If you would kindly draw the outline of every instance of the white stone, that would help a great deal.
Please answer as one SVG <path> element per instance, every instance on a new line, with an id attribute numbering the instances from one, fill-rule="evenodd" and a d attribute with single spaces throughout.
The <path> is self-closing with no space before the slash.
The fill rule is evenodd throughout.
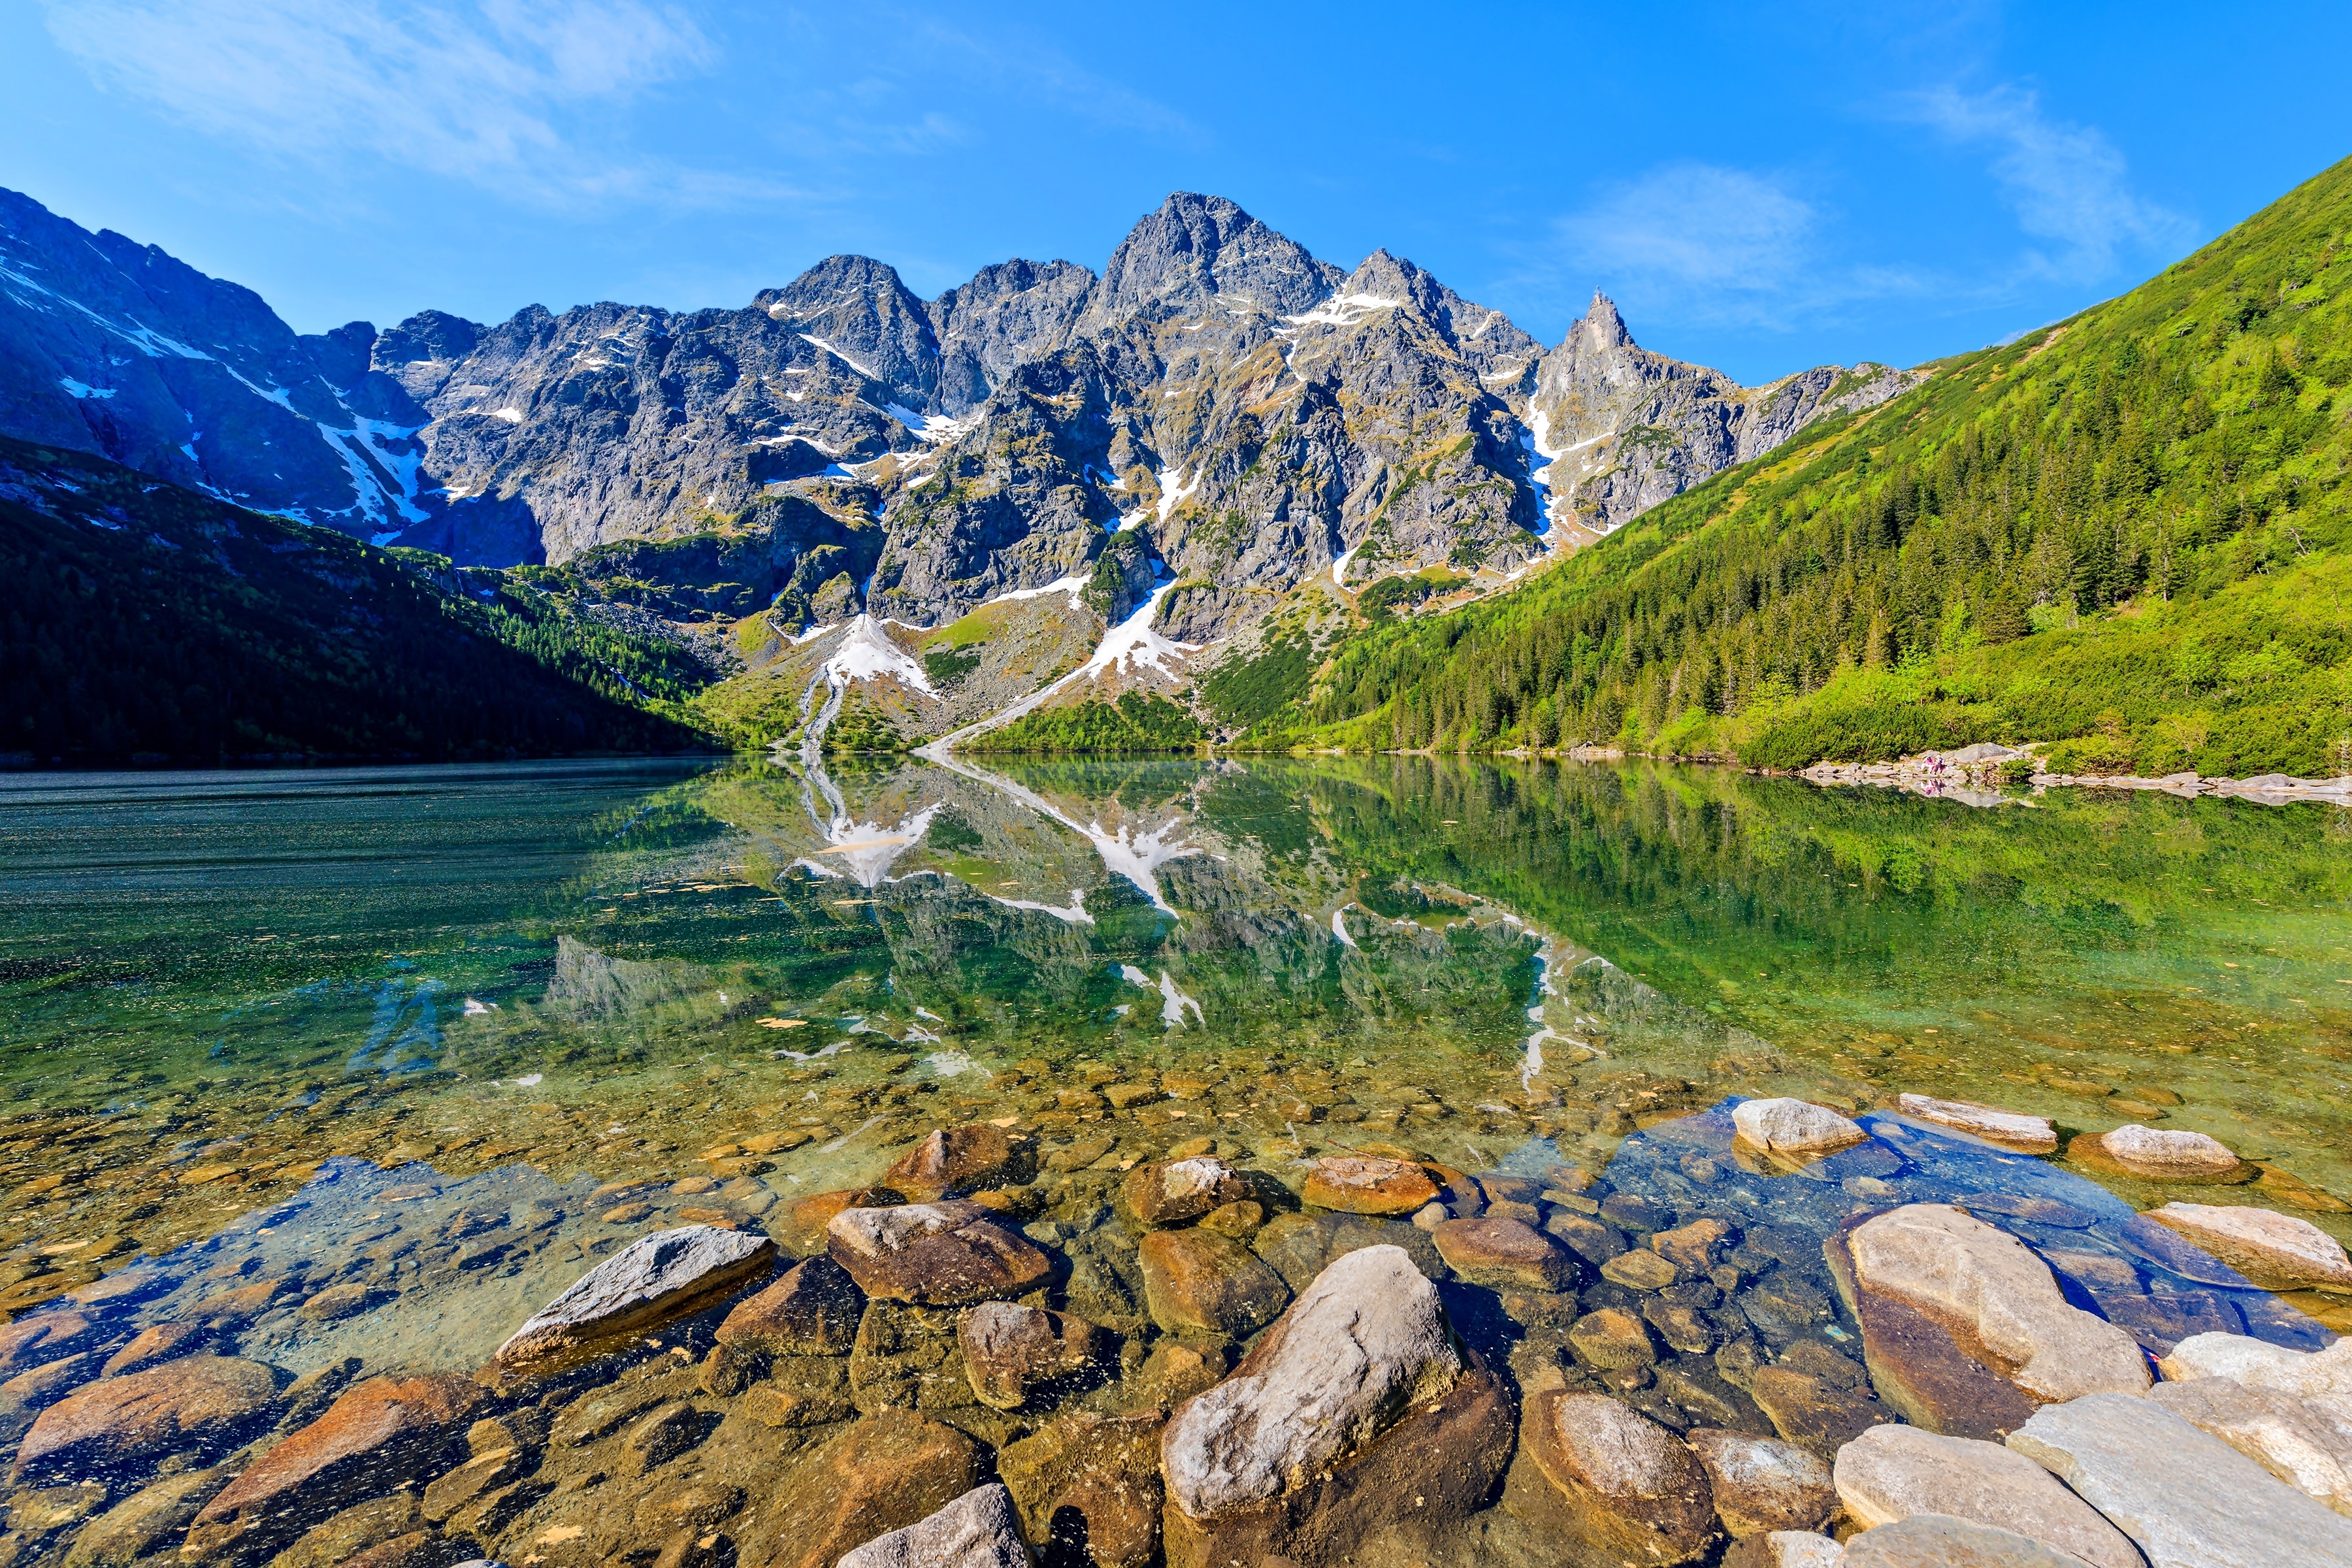
<path id="1" fill-rule="evenodd" d="M 2006 1439 L 2009 1447 L 2042 1464 L 2132 1539 L 2157 1568 L 2352 1568 L 2352 1522 L 2269 1474 L 2261 1466 L 2149 1398 L 2097 1393 L 2065 1404 L 2045 1406 Z"/>
<path id="2" fill-rule="evenodd" d="M 1826 1153 L 1866 1141 L 1869 1134 L 1855 1122 L 1828 1108 L 1793 1098 L 1749 1099 L 1734 1109 L 1732 1115 L 1738 1136 L 1759 1148 L 1786 1153 Z"/>
<path id="3" fill-rule="evenodd" d="M 1885 1425 L 1871 1428 L 1838 1450 L 1833 1473 L 1837 1496 L 1855 1521 L 1868 1529 L 1923 1514 L 1942 1515 L 2008 1531 L 2071 1553 L 2094 1568 L 2141 1568 L 2140 1555 L 2130 1540 L 2031 1459 L 1997 1444 L 1940 1436 L 1912 1426 Z"/>
<path id="4" fill-rule="evenodd" d="M 2043 1401 L 2067 1400 L 2094 1392 L 2141 1393 L 2151 1382 L 2144 1354 L 2132 1336 L 2112 1323 L 2069 1305 L 2047 1265 L 2011 1234 L 1946 1205 L 1917 1204 L 1888 1211 L 1864 1223 L 1850 1235 L 1850 1248 L 1858 1279 L 1871 1291 L 1897 1299 L 1948 1324 L 1961 1324 L 1987 1349 L 2009 1363 L 2007 1376 L 2027 1393 Z"/>
<path id="5" fill-rule="evenodd" d="M 2167 1380 L 2182 1382 L 2205 1377 L 2227 1377 L 2250 1389 L 2269 1388 L 2307 1398 L 2352 1398 L 2352 1339 L 2340 1339 L 2319 1352 L 2301 1352 L 2271 1344 L 2250 1336 L 2222 1332 L 2206 1332 L 2182 1339 L 2159 1363 Z"/>
<path id="6" fill-rule="evenodd" d="M 1401 1247 L 1382 1244 L 1345 1254 L 1321 1271 L 1270 1331 L 1280 1339 L 1256 1372 L 1229 1378 L 1182 1406 L 1162 1435 L 1163 1468 L 1171 1496 L 1195 1521 L 1270 1500 L 1309 1479 L 1333 1461 L 1367 1446 L 1411 1405 L 1445 1393 L 1463 1371 L 1436 1289 Z"/>
<path id="7" fill-rule="evenodd" d="M 2352 1290 L 2352 1261 L 2340 1243 L 2306 1219 L 2250 1205 L 2210 1205 L 2175 1202 L 2148 1212 L 2147 1216 L 2177 1231 L 2265 1289 L 2290 1289 L 2305 1286 L 2336 1290 Z"/>
<path id="8" fill-rule="evenodd" d="M 2036 1154 L 2054 1152 L 2059 1141 L 2049 1119 L 1997 1110 L 1971 1102 L 1945 1100 L 1906 1092 L 1898 1097 L 1898 1109 L 1902 1114 L 1961 1131 L 2011 1151 Z"/>
<path id="9" fill-rule="evenodd" d="M 1845 1554 L 1844 1548 L 1832 1538 L 1809 1531 L 1774 1531 L 1742 1542 L 1735 1557 L 1726 1557 L 1727 1566 L 1736 1561 L 1740 1568 L 1842 1568 Z"/>
<path id="10" fill-rule="evenodd" d="M 589 1271 L 526 1321 L 498 1351 L 496 1360 L 510 1365 L 569 1349 L 589 1341 L 642 1330 L 688 1310 L 765 1270 L 773 1259 L 774 1245 L 766 1236 L 692 1225 L 646 1235 Z"/>
<path id="11" fill-rule="evenodd" d="M 2129 1172 L 2156 1177 L 2217 1174 L 2235 1170 L 2241 1163 L 2236 1153 L 2206 1134 L 2183 1131 L 2164 1131 L 2130 1123 L 2102 1135 L 2099 1142 L 2107 1155 Z"/>
<path id="12" fill-rule="evenodd" d="M 840 1556 L 836 1568 L 1030 1568 L 1032 1558 L 1019 1531 L 1016 1514 L 1005 1486 L 992 1482 L 972 1489 L 912 1526 L 879 1537 Z"/>
<path id="13" fill-rule="evenodd" d="M 2337 1413 L 2341 1402 L 2309 1401 L 2274 1389 L 2249 1389 L 2227 1378 L 2211 1377 L 2158 1384 L 2147 1397 L 2254 1460 L 2277 1478 L 2343 1514 L 2352 1514 L 2352 1425 Z"/>
<path id="14" fill-rule="evenodd" d="M 861 1258 L 876 1258 L 892 1255 L 928 1237 L 953 1231 L 985 1216 L 988 1211 L 967 1200 L 937 1203 L 845 1208 L 835 1215 L 827 1224 L 827 1236 L 837 1238 Z"/>

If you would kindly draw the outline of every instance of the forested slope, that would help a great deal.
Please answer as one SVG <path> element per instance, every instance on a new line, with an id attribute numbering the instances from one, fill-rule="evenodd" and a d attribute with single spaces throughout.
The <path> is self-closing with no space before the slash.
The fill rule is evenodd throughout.
<path id="1" fill-rule="evenodd" d="M 451 576 L 440 557 L 400 560 L 335 531 L 247 510 L 88 455 L 0 438 L 0 574 L 10 589 L 0 624 L 0 752 L 20 762 L 216 761 L 292 755 L 446 759 L 592 751 L 675 750 L 699 742 L 696 731 L 653 709 L 690 690 L 675 650 L 581 620 L 558 602 L 493 573 Z"/>
<path id="2" fill-rule="evenodd" d="M 1598 743 L 1789 767 L 1826 757 L 1865 760 L 1977 740 L 2072 740 L 2063 754 L 2074 772 L 2352 773 L 2352 568 L 2347 568 L 2347 384 L 2352 384 L 2352 161 L 2337 164 L 2144 286 L 2044 332 L 1936 364 L 1931 381 L 1891 404 L 1833 423 L 1669 501 L 1516 592 L 1441 616 L 1378 624 L 1342 645 L 1302 697 L 1252 727 L 1251 742 L 1447 750 Z"/>

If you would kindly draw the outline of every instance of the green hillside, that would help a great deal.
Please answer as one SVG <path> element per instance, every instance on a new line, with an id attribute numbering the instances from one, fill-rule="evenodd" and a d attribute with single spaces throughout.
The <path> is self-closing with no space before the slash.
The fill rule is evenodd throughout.
<path id="1" fill-rule="evenodd" d="M 598 751 L 677 750 L 699 743 L 696 731 L 659 710 L 692 691 L 700 676 L 675 648 L 581 620 L 562 603 L 499 573 L 451 573 L 444 558 L 377 550 L 336 532 L 247 510 L 89 456 L 0 438 L 0 572 L 10 589 L 0 627 L 0 753 L 20 763 L 207 762 L 288 755 L 449 759 Z"/>
<path id="2" fill-rule="evenodd" d="M 2352 414 L 2352 162 L 2347 160 L 2132 292 L 2021 342 L 1936 363 L 1930 382 L 1880 409 L 1811 428 L 1787 447 L 1675 499 L 1515 592 L 1442 616 L 1379 622 L 1346 642 L 1297 698 L 1252 726 L 1247 742 L 1466 750 L 1595 743 L 1786 767 L 1825 758 L 1867 760 L 1981 740 L 2069 742 L 2053 755 L 2075 772 L 2352 773 L 2352 563 L 2346 553 Z"/>

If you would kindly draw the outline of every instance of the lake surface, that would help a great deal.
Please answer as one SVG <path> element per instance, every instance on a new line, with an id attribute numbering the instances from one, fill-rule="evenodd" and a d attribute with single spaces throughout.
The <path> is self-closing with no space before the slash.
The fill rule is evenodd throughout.
<path id="1" fill-rule="evenodd" d="M 476 1366 L 532 1308 L 635 1233 L 692 1220 L 783 1229 L 800 1197 L 868 1182 L 933 1126 L 990 1121 L 1041 1141 L 1055 1171 L 1115 1173 L 1192 1141 L 1276 1170 L 1324 1152 L 1395 1148 L 1471 1173 L 1689 1169 L 1728 1095 L 1797 1094 L 1864 1114 L 1911 1090 L 2054 1117 L 2063 1135 L 2137 1121 L 2210 1132 L 2265 1170 L 2229 1198 L 2282 1207 L 2352 1235 L 2352 822 L 2331 807 L 2060 792 L 1994 806 L 1668 766 L 1386 759 L 1080 761 L 597 762 L 457 768 L 14 777 L 0 781 L 1 1309 L 18 1312 L 120 1270 L 160 1267 L 145 1321 L 285 1268 L 388 1285 L 351 1317 L 263 1313 L 241 1346 L 296 1373 L 339 1363 Z M 2180 1194 L 2098 1176 L 2122 1217 Z M 2092 1173 L 2034 1161 L 2015 1189 Z M 2352 1327 L 2330 1298 L 2290 1304 Z"/>

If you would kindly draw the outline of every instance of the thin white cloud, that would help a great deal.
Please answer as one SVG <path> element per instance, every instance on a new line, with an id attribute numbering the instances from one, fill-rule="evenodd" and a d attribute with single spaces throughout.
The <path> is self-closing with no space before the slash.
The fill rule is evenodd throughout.
<path id="1" fill-rule="evenodd" d="M 1682 323 L 1791 330 L 1851 300 L 1919 293 L 1927 282 L 1914 270 L 1901 267 L 1832 265 L 1823 261 L 1822 214 L 1783 176 L 1686 161 L 1656 168 L 1633 180 L 1604 187 L 1591 205 L 1555 224 L 1557 251 L 1533 270 L 1553 275 L 1569 292 L 1568 278 L 1592 280 L 1654 318 Z"/>
<path id="2" fill-rule="evenodd" d="M 1989 144 L 1997 150 L 1990 168 L 2023 234 L 2048 246 L 2028 248 L 2023 268 L 2064 280 L 2097 280 L 2115 274 L 2124 251 L 2178 248 L 2195 237 L 2193 222 L 2139 195 L 2131 188 L 2123 154 L 2096 129 L 2052 120 L 2043 113 L 2037 94 L 2008 84 L 1973 96 L 1948 86 L 1913 95 L 1903 102 L 1904 117 L 1932 127 L 1961 144 Z"/>
<path id="3" fill-rule="evenodd" d="M 712 46 L 681 10 L 635 0 L 47 0 L 49 33 L 100 82 L 200 132 L 278 159 L 328 163 L 362 156 L 499 186 L 529 199 L 591 199 L 661 193 L 691 200 L 738 191 L 741 182 L 603 156 L 575 142 L 568 122 L 582 111 L 603 111 L 709 64 Z"/>

